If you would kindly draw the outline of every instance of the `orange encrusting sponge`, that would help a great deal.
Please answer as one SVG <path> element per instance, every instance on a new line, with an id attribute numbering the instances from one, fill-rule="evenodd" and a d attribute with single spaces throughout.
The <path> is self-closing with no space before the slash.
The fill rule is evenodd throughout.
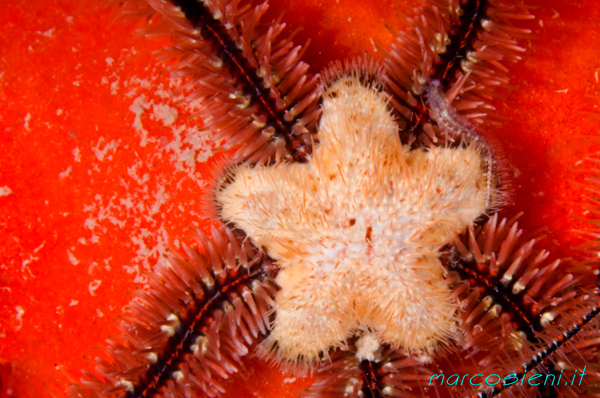
<path id="1" fill-rule="evenodd" d="M 169 42 L 135 37 L 136 24 L 111 23 L 111 11 L 86 2 L 60 0 L 31 2 L 21 1 L 0 3 L 0 94 L 0 232 L 0 397 L 64 397 L 70 377 L 79 378 L 79 371 L 92 365 L 84 356 L 94 357 L 108 335 L 117 332 L 113 321 L 132 297 L 125 293 L 147 282 L 141 270 L 150 271 L 163 252 L 190 235 L 189 225 L 209 230 L 202 220 L 199 197 L 221 155 L 212 151 L 217 144 L 204 134 L 200 120 L 187 118 L 196 111 L 193 104 L 177 104 L 170 94 L 178 86 L 152 54 Z M 504 126 L 486 132 L 502 144 L 510 169 L 514 192 L 503 214 L 510 215 L 525 211 L 518 225 L 530 232 L 544 226 L 547 238 L 538 245 L 564 257 L 578 256 L 571 247 L 581 242 L 581 234 L 572 231 L 592 229 L 586 222 L 571 218 L 582 214 L 583 180 L 595 166 L 582 160 L 598 151 L 598 118 L 589 118 L 589 114 L 599 114 L 600 92 L 598 52 L 600 4 L 593 1 L 529 0 L 537 19 L 531 23 L 535 38 L 525 60 L 511 69 L 513 90 L 504 92 L 495 104 Z M 330 61 L 370 53 L 377 56 L 372 39 L 387 47 L 393 38 L 385 25 L 397 31 L 405 29 L 403 15 L 414 16 L 413 4 L 402 5 L 397 2 L 316 0 L 273 3 L 273 15 L 286 8 L 283 18 L 291 30 L 305 26 L 294 38 L 295 44 L 313 39 L 304 58 L 315 74 Z M 229 397 L 289 397 L 311 385 L 312 380 L 290 377 L 252 357 L 246 364 L 247 372 L 228 381 Z"/>

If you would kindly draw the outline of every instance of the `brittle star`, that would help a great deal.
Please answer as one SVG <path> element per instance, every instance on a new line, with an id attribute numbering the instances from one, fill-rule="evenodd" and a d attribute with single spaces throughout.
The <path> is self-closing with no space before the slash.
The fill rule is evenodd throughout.
<path id="1" fill-rule="evenodd" d="M 497 213 L 484 223 L 483 216 L 501 204 L 502 187 L 493 151 L 475 130 L 485 123 L 491 89 L 507 81 L 501 61 L 517 61 L 523 49 L 512 36 L 527 36 L 526 30 L 511 26 L 511 21 L 531 18 L 524 7 L 506 2 L 469 1 L 462 5 L 451 1 L 446 9 L 435 3 L 388 54 L 385 73 L 365 60 L 345 68 L 335 67 L 322 78 L 320 88 L 289 39 L 278 39 L 284 27 L 278 22 L 260 31 L 257 24 L 267 5 L 240 7 L 238 2 L 222 1 L 201 3 L 152 1 L 139 14 L 159 13 L 174 38 L 173 51 L 183 54 L 179 74 L 192 76 L 190 98 L 204 100 L 205 126 L 227 140 L 227 149 L 239 147 L 230 166 L 211 192 L 209 208 L 223 225 L 209 236 L 199 234 L 197 247 L 186 246 L 153 275 L 150 292 L 139 292 L 128 308 L 133 317 L 122 324 L 123 341 L 110 343 L 111 362 L 100 360 L 104 379 L 73 387 L 73 395 L 188 396 L 192 390 L 215 396 L 225 391 L 218 381 L 241 369 L 241 358 L 261 339 L 263 355 L 293 372 L 315 370 L 321 379 L 310 393 L 314 396 L 389 396 L 419 391 L 424 395 L 453 390 L 425 384 L 434 372 L 454 365 L 448 351 L 460 352 L 460 370 L 526 374 L 533 365 L 550 374 L 557 372 L 552 361 L 557 355 L 572 356 L 578 349 L 574 335 L 590 347 L 598 312 L 595 264 L 578 265 L 569 273 L 533 250 L 535 240 L 522 243 L 515 220 L 499 220 Z M 507 385 L 488 390 L 466 386 L 457 392 L 482 396 L 498 395 Z M 584 362 L 595 355 L 592 348 L 581 353 Z M 525 386 L 525 394 L 537 394 Z"/>

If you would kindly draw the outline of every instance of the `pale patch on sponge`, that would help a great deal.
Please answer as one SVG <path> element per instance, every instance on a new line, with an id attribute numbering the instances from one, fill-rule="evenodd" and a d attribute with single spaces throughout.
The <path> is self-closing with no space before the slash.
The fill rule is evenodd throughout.
<path id="1" fill-rule="evenodd" d="M 297 371 L 307 370 L 332 348 L 345 347 L 349 338 L 358 337 L 358 355 L 365 359 L 374 358 L 382 343 L 404 348 L 407 352 L 426 357 L 446 341 L 457 337 L 456 317 L 457 305 L 451 298 L 451 291 L 438 258 L 441 248 L 485 212 L 490 195 L 480 151 L 473 147 L 412 150 L 400 142 L 397 127 L 388 108 L 386 95 L 362 84 L 357 76 L 339 76 L 323 93 L 323 111 L 318 133 L 319 142 L 308 162 L 254 167 L 244 165 L 230 171 L 230 183 L 216 193 L 221 219 L 234 223 L 246 233 L 255 245 L 261 247 L 282 267 L 276 279 L 281 288 L 276 297 L 275 320 L 270 334 L 260 347 L 277 361 L 292 364 Z"/>

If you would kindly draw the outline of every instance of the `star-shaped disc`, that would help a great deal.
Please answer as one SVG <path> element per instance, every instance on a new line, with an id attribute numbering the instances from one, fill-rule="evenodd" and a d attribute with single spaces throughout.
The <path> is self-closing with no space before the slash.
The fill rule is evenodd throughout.
<path id="1" fill-rule="evenodd" d="M 415 352 L 427 353 L 454 336 L 457 308 L 438 258 L 441 248 L 485 212 L 489 197 L 481 152 L 473 146 L 458 148 L 435 148 L 412 150 L 400 142 L 398 128 L 388 107 L 386 94 L 361 83 L 359 77 L 352 75 L 340 77 L 324 89 L 321 119 L 314 151 L 307 163 L 285 163 L 267 167 L 242 165 L 230 171 L 230 182 L 216 194 L 221 217 L 244 231 L 254 244 L 264 249 L 280 266 L 277 282 L 281 288 L 276 297 L 275 320 L 270 335 L 263 344 L 277 359 L 301 365 L 310 365 L 331 348 L 342 346 L 351 336 L 366 337 L 360 340 L 358 356 L 362 359 L 372 359 L 381 343 Z"/>

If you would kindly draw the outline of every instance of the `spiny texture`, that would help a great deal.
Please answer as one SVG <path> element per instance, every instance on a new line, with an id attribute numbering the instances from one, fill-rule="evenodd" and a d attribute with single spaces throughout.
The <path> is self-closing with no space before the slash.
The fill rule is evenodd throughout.
<path id="1" fill-rule="evenodd" d="M 561 388 L 561 392 L 570 398 L 580 397 L 585 398 L 600 398 L 600 315 L 596 312 L 590 314 L 591 319 L 584 325 L 576 329 L 577 333 L 569 338 L 566 344 L 554 354 L 555 356 L 549 366 L 554 374 L 559 374 L 561 370 L 566 372 L 570 375 L 574 374 L 576 370 L 580 372 L 585 369 L 586 375 L 583 383 L 575 389 L 565 388 Z M 596 311 L 600 311 L 597 307 Z"/>
<path id="2" fill-rule="evenodd" d="M 174 77 L 186 77 L 188 82 L 182 89 L 189 94 L 187 98 L 203 104 L 200 112 L 205 128 L 214 132 L 217 142 L 224 138 L 224 149 L 239 148 L 234 162 L 265 163 L 286 158 L 304 159 L 310 150 L 311 136 L 319 115 L 318 104 L 319 100 L 318 77 L 308 74 L 308 65 L 301 61 L 302 48 L 293 44 L 284 34 L 285 25 L 279 21 L 268 23 L 262 20 L 269 3 L 238 0 L 213 0 L 195 1 L 191 0 L 163 1 L 159 0 L 135 1 L 124 2 L 122 14 L 131 19 L 143 17 L 153 22 L 141 32 L 148 36 L 170 36 L 172 40 L 163 57 L 178 57 L 179 61 L 172 69 Z"/>
<path id="3" fill-rule="evenodd" d="M 126 308 L 128 314 L 120 324 L 121 336 L 107 341 L 107 356 L 96 359 L 98 373 L 84 372 L 85 378 L 71 388 L 70 397 L 117 397 L 138 398 L 158 396 L 187 397 L 190 392 L 202 391 L 210 396 L 216 396 L 225 391 L 220 382 L 243 367 L 241 358 L 247 354 L 251 345 L 268 333 L 270 326 L 269 312 L 272 307 L 276 288 L 265 267 L 265 257 L 250 244 L 228 230 L 219 231 L 213 230 L 211 238 L 198 232 L 197 247 L 184 246 L 185 255 L 170 254 L 166 265 L 157 267 L 154 273 L 149 273 L 150 291 L 138 290 L 132 293 L 136 297 Z"/>
<path id="4" fill-rule="evenodd" d="M 226 184 L 216 195 L 221 218 L 241 229 L 282 268 L 276 280 L 281 289 L 277 295 L 273 330 L 262 346 L 280 361 L 291 362 L 302 368 L 313 366 L 323 353 L 334 347 L 342 347 L 352 335 L 365 335 L 376 343 L 359 355 L 364 359 L 373 354 L 383 342 L 415 354 L 429 355 L 442 343 L 456 336 L 455 323 L 456 306 L 438 259 L 440 250 L 456 234 L 483 214 L 489 201 L 482 158 L 473 147 L 414 150 L 400 143 L 397 127 L 387 106 L 387 96 L 370 87 L 365 87 L 355 75 L 337 80 L 324 91 L 323 112 L 318 132 L 319 144 L 306 164 L 280 164 L 269 167 L 241 166 L 231 171 Z"/>
<path id="5" fill-rule="evenodd" d="M 432 375 L 431 370 L 427 368 L 420 359 L 406 355 L 402 349 L 394 350 L 389 348 L 382 351 L 377 361 L 360 361 L 353 353 L 356 348 L 351 346 L 349 351 L 334 351 L 329 358 L 329 363 L 319 368 L 316 374 L 316 380 L 306 398 L 367 397 L 397 397 L 412 398 L 423 397 L 429 389 L 427 385 Z M 435 390 L 437 386 L 433 385 L 431 390 Z"/>
<path id="6" fill-rule="evenodd" d="M 101 380 L 91 375 L 73 390 L 73 396 L 186 397 L 202 392 L 212 396 L 224 392 L 219 382 L 238 370 L 251 344 L 263 340 L 261 354 L 295 372 L 316 368 L 321 363 L 310 397 L 392 397 L 586 395 L 590 398 L 598 394 L 598 366 L 591 366 L 594 379 L 584 387 L 560 386 L 546 388 L 518 386 L 473 389 L 468 385 L 430 385 L 435 374 L 528 374 L 532 369 L 551 376 L 598 362 L 598 321 L 597 262 L 592 261 L 566 266 L 533 249 L 535 240 L 522 242 L 516 223 L 492 217 L 483 227 L 475 223 L 500 204 L 505 187 L 496 151 L 475 131 L 492 119 L 494 88 L 508 83 L 507 64 L 519 60 L 524 49 L 519 40 L 530 32 L 512 24 L 532 17 L 522 5 L 506 0 L 429 0 L 409 31 L 400 35 L 386 62 L 387 75 L 368 60 L 325 71 L 321 90 L 301 60 L 301 49 L 282 37 L 284 25 L 276 21 L 270 26 L 260 23 L 267 4 L 234 0 L 125 2 L 125 13 L 151 21 L 145 35 L 170 35 L 174 41 L 165 54 L 181 58 L 173 68 L 176 76 L 188 76 L 189 99 L 201 100 L 204 125 L 226 140 L 226 148 L 238 147 L 233 164 L 214 186 L 207 212 L 233 229 L 200 238 L 200 249 L 185 248 L 186 257 L 174 256 L 153 278 L 150 292 L 140 292 L 130 306 L 131 318 L 122 324 L 123 340 L 110 343 L 108 360 L 99 360 Z M 232 230 L 248 238 L 244 242 Z M 468 231 L 452 242 L 469 225 Z"/>
<path id="7" fill-rule="evenodd" d="M 494 110 L 492 103 L 495 88 L 506 86 L 510 80 L 507 65 L 520 60 L 525 50 L 521 40 L 528 37 L 530 31 L 518 26 L 518 22 L 534 18 L 520 2 L 503 0 L 481 0 L 475 1 L 453 0 L 428 0 L 417 17 L 412 19 L 412 26 L 408 31 L 399 33 L 391 50 L 381 49 L 388 54 L 386 83 L 393 97 L 391 101 L 401 118 L 420 141 L 428 142 L 446 139 L 447 132 L 427 118 L 430 109 L 423 105 L 428 94 L 428 88 L 433 81 L 437 81 L 455 110 L 474 125 L 479 126 L 489 122 Z"/>
<path id="8" fill-rule="evenodd" d="M 481 227 L 473 227 L 457 238 L 446 262 L 450 265 L 454 297 L 461 307 L 458 323 L 464 335 L 458 341 L 452 342 L 429 361 L 407 354 L 404 350 L 382 347 L 375 359 L 359 360 L 356 355 L 359 340 L 351 339 L 343 351 L 335 351 L 328 356 L 329 364 L 317 370 L 317 379 L 308 396 L 312 398 L 357 397 L 494 397 L 532 397 L 537 396 L 598 397 L 598 368 L 598 321 L 599 303 L 594 275 L 587 266 L 579 264 L 568 268 L 561 267 L 559 261 L 547 262 L 548 252 L 532 250 L 537 239 L 523 241 L 515 220 L 500 220 L 496 215 Z M 534 373 L 542 374 L 542 386 L 521 385 L 509 379 L 513 385 L 505 388 L 499 383 L 497 387 L 484 387 L 485 376 L 495 374 L 502 379 L 511 374 L 526 380 Z M 586 368 L 584 384 L 572 383 L 575 369 L 582 372 Z M 473 376 L 484 385 L 478 389 L 468 382 Z M 562 372 L 562 382 L 556 381 Z M 490 383 L 498 381 L 495 375 Z"/>
<path id="9" fill-rule="evenodd" d="M 570 367 L 561 365 L 559 359 L 572 345 L 572 338 L 597 315 L 596 310 L 599 304 L 596 281 L 589 276 L 595 274 L 590 267 L 582 264 L 561 264 L 560 260 L 547 261 L 549 252 L 534 250 L 536 239 L 523 242 L 515 220 L 499 220 L 495 214 L 484 226 L 477 228 L 472 227 L 455 242 L 458 258 L 450 261 L 460 281 L 454 288 L 454 295 L 463 307 L 460 326 L 465 333 L 461 356 L 467 367 L 469 363 L 482 374 L 498 374 L 502 377 L 511 374 L 521 374 L 534 370 L 538 373 L 551 374 Z M 521 394 L 534 394 L 531 387 L 516 385 L 506 393 L 510 396 Z M 568 391 L 573 395 L 573 390 L 578 391 L 577 386 L 560 386 L 557 391 Z M 501 392 L 503 388 L 498 387 L 479 396 L 492 396 Z"/>

